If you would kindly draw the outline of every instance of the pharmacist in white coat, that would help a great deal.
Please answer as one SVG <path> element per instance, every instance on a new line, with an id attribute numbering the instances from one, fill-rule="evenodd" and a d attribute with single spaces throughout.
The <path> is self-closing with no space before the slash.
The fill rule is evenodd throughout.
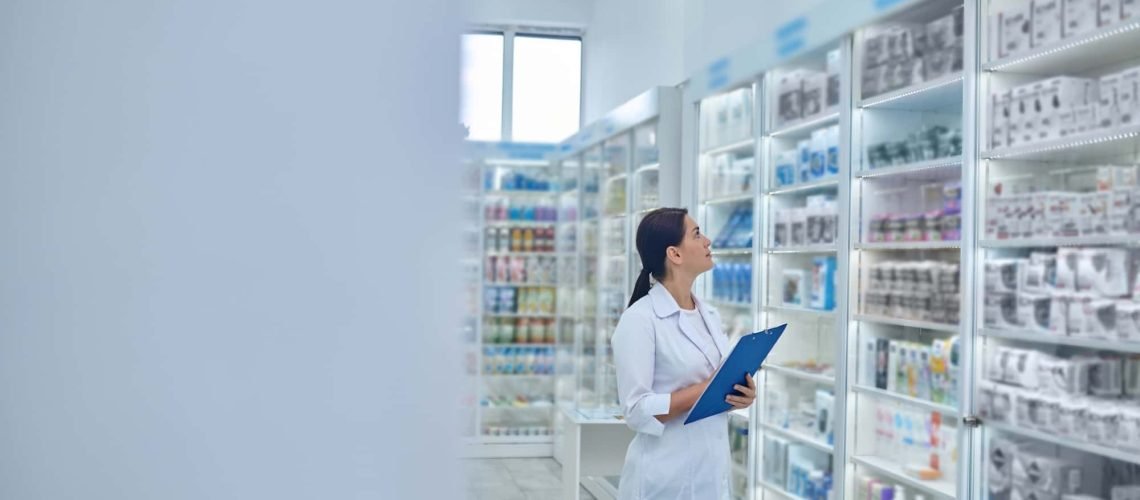
<path id="1" fill-rule="evenodd" d="M 627 451 L 619 486 L 619 500 L 724 500 L 730 498 L 730 456 L 726 413 L 684 426 L 684 420 L 728 352 L 728 340 L 722 330 L 719 314 L 698 300 L 691 292 L 696 277 L 712 268 L 711 243 L 684 209 L 664 208 L 648 213 L 637 229 L 636 244 L 643 266 L 628 307 L 624 312 L 611 340 L 617 373 L 618 394 L 628 426 L 637 432 Z M 736 385 L 737 392 L 726 399 L 734 408 L 747 408 L 755 399 L 755 383 L 749 375 L 747 386 Z M 650 276 L 658 283 L 651 286 Z"/>

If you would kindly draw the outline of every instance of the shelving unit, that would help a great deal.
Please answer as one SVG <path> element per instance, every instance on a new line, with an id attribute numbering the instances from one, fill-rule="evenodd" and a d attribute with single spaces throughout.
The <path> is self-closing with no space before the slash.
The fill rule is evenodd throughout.
<path id="1" fill-rule="evenodd" d="M 585 127 L 564 142 L 559 158 L 564 176 L 576 179 L 575 209 L 578 221 L 573 227 L 573 236 L 560 251 L 574 256 L 566 260 L 573 278 L 562 293 L 573 296 L 573 316 L 562 321 L 570 327 L 561 330 L 558 345 L 558 409 L 555 428 L 555 457 L 563 466 L 563 498 L 577 498 L 579 485 L 603 497 L 615 494 L 610 478 L 618 475 L 632 432 L 625 424 L 617 394 L 616 375 L 610 339 L 627 303 L 641 263 L 634 247 L 635 230 L 642 217 L 660 205 L 676 205 L 680 163 L 680 125 L 679 92 L 674 88 L 658 87 L 646 92 L 608 113 L 604 118 Z"/>
<path id="2" fill-rule="evenodd" d="M 1140 159 L 1140 125 L 1120 122 L 1115 113 L 1136 109 L 1116 97 L 1128 94 L 1126 88 L 1105 77 L 1140 66 L 1140 19 L 1113 19 L 1110 8 L 1100 12 L 1112 22 L 1107 25 L 1086 24 L 1087 31 L 1074 34 L 1066 32 L 1045 43 L 1032 43 L 1019 53 L 997 54 L 999 43 L 988 29 L 1006 4 L 990 0 L 981 2 L 983 30 L 976 111 L 980 130 L 976 185 L 978 220 L 987 222 L 978 232 L 973 331 L 975 342 L 973 414 L 984 416 L 974 470 L 980 484 L 993 481 L 1002 461 L 990 459 L 1010 440 L 1019 443 L 1011 458 L 1023 463 L 1053 459 L 1077 466 L 1093 485 L 1088 492 L 1105 498 L 1115 495 L 1112 487 L 1132 483 L 1112 476 L 1111 471 L 1140 465 L 1140 455 L 1114 446 L 1127 440 L 1117 433 L 1101 442 L 1069 435 L 1051 424 L 1037 425 L 1029 419 L 1004 421 L 988 396 L 993 391 L 1010 391 L 1026 405 L 1036 405 L 1051 388 L 1037 384 L 1014 385 L 1002 370 L 987 370 L 989 357 L 1007 354 L 1064 365 L 1074 356 L 1128 357 L 1140 352 L 1140 347 L 1123 340 L 1090 337 L 1077 323 L 1067 335 L 1042 332 L 1059 326 L 1054 314 L 1013 325 L 1004 323 L 1009 297 L 1025 302 L 1031 291 L 1040 294 L 1051 312 L 1066 304 L 1062 281 L 1045 280 L 1038 289 L 1029 281 L 1018 282 L 1009 291 L 997 284 L 1005 281 L 992 271 L 1006 261 L 1033 268 L 1028 259 L 1045 259 L 1067 252 L 1125 252 L 1137 248 L 1140 235 L 1082 231 L 1049 231 L 1038 221 L 1028 230 L 1018 230 L 1005 237 L 1011 221 L 1002 207 L 1040 192 L 1071 193 L 1077 206 L 1089 206 L 1100 191 L 1108 196 L 1135 183 L 1126 177 L 1099 179 L 1097 169 L 1104 166 L 1135 166 Z M 1096 382 L 1091 388 L 1060 391 L 1052 396 L 1063 403 L 1088 397 L 1087 415 L 1112 414 L 1116 401 L 1095 396 Z M 1004 94 L 1021 102 L 1034 103 L 1032 90 L 1054 103 L 1035 121 L 1011 106 L 1011 118 L 1005 119 Z M 1050 96 L 1065 82 L 1052 79 L 1062 76 L 1076 78 L 1068 82 L 1088 87 L 1091 95 Z M 1130 295 L 1117 295 L 1095 287 L 1087 291 L 1092 300 L 1129 301 Z M 1061 113 L 1079 108 L 1089 109 L 1087 120 L 1061 120 Z M 1021 495 L 1017 485 L 993 491 L 993 495 Z M 1093 226 L 1102 213 L 1085 217 Z M 1100 337 L 1116 337 L 1111 326 Z M 1074 432 L 1094 427 L 1083 421 Z M 1135 400 L 1134 394 L 1120 394 L 1124 401 Z M 1128 414 L 1116 414 L 1112 417 L 1128 421 Z"/>
<path id="3" fill-rule="evenodd" d="M 558 253 L 554 251 L 558 222 L 557 200 L 560 183 L 549 156 L 555 152 L 555 145 L 500 143 L 469 143 L 467 154 L 470 159 L 470 182 L 477 191 L 468 197 L 471 234 L 467 255 L 478 256 L 466 261 L 472 274 L 467 281 L 472 292 L 470 328 L 466 352 L 470 375 L 469 396 L 463 397 L 471 407 L 464 454 L 473 457 L 525 457 L 548 456 L 552 453 L 553 404 L 494 406 L 496 399 L 554 401 L 554 375 L 545 368 L 553 365 L 541 357 L 555 353 L 559 311 L 556 299 Z M 515 362 L 528 364 L 523 373 L 506 373 L 493 357 L 502 356 Z M 542 339 L 535 342 L 499 342 L 503 339 Z M 550 244 L 549 251 L 535 250 Z"/>

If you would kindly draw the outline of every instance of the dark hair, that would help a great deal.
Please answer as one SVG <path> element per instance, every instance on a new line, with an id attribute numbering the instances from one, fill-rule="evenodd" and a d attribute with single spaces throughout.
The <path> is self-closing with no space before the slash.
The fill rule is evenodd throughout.
<path id="1" fill-rule="evenodd" d="M 664 280 L 666 272 L 666 251 L 668 247 L 680 244 L 685 236 L 685 219 L 688 209 L 678 208 L 659 208 L 648 213 L 638 225 L 636 236 L 636 246 L 642 262 L 642 269 L 638 277 L 628 306 L 632 306 L 635 302 L 648 294 L 650 287 L 650 274 L 659 282 Z"/>

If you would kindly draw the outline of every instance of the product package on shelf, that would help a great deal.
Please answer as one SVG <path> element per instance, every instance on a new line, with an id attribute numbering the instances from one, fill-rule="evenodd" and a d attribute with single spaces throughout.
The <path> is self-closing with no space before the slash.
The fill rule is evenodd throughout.
<path id="1" fill-rule="evenodd" d="M 865 314 L 946 324 L 957 324 L 959 320 L 960 303 L 959 288 L 959 267 L 957 263 L 934 261 L 888 261 L 871 265 L 868 271 L 868 283 L 863 295 L 863 310 Z"/>
<path id="2" fill-rule="evenodd" d="M 704 171 L 705 187 L 705 199 L 713 199 L 732 196 L 745 195 L 752 193 L 753 179 L 753 156 L 738 157 L 728 154 L 721 154 L 712 158 L 711 165 Z"/>
<path id="3" fill-rule="evenodd" d="M 1136 295 L 1137 272 L 1140 267 L 1140 253 L 1133 249 L 1102 247 L 1087 248 L 1063 247 L 1054 252 L 1035 251 L 1027 258 L 992 259 L 985 262 L 984 324 L 989 328 L 1024 330 L 1054 335 L 1135 342 L 1140 341 L 1140 296 Z"/>
<path id="4" fill-rule="evenodd" d="M 812 266 L 811 270 L 795 269 L 782 269 L 782 276 L 781 301 L 782 305 L 798 307 L 823 311 L 830 311 L 835 309 L 835 285 L 836 259 L 834 255 L 812 258 Z"/>
<path id="5" fill-rule="evenodd" d="M 701 106 L 701 139 L 706 149 L 721 146 L 750 137 L 752 133 L 752 122 L 753 96 L 750 88 L 744 88 L 721 95 L 710 97 L 702 101 Z"/>
<path id="6" fill-rule="evenodd" d="M 961 228 L 961 185 L 959 181 L 951 181 L 942 185 L 941 193 L 940 208 L 928 212 L 907 214 L 891 213 L 882 213 L 873 215 L 870 221 L 868 235 L 870 242 L 954 241 L 960 240 Z"/>
<path id="7" fill-rule="evenodd" d="M 483 330 L 484 342 L 490 344 L 553 344 L 555 340 L 555 327 L 553 319 L 507 318 L 489 318 L 484 320 Z"/>
<path id="8" fill-rule="evenodd" d="M 917 130 L 908 134 L 906 140 L 888 141 L 869 144 L 866 153 L 867 163 L 871 169 L 881 168 L 890 166 L 903 165 L 942 158 L 957 156 L 962 154 L 962 133 L 960 128 L 937 125 L 931 126 L 922 126 Z"/>
<path id="9" fill-rule="evenodd" d="M 484 346 L 483 351 L 483 373 L 487 375 L 548 375 L 553 373 L 554 352 L 552 347 L 516 347 Z"/>
<path id="10" fill-rule="evenodd" d="M 751 204 L 741 205 L 734 209 L 729 218 L 713 242 L 713 249 L 728 249 L 751 248 L 753 241 L 753 212 Z"/>
<path id="11" fill-rule="evenodd" d="M 492 256 L 486 257 L 484 266 L 485 282 L 489 284 L 523 284 L 552 286 L 556 284 L 557 261 L 555 257 L 539 255 L 519 256 Z"/>
<path id="12" fill-rule="evenodd" d="M 987 239 L 1051 238 L 1071 238 L 1081 236 L 1116 236 L 1140 233 L 1140 185 L 1136 166 L 1110 166 L 1096 167 L 1097 190 L 1088 192 L 1045 190 L 1017 193 L 1006 193 L 1001 183 L 995 183 L 987 200 L 985 235 Z"/>
<path id="13" fill-rule="evenodd" d="M 782 151 L 776 154 L 775 176 L 773 180 L 775 187 L 784 187 L 802 183 L 812 182 L 838 175 L 839 171 L 839 130 L 837 125 L 818 129 L 812 132 L 810 138 L 798 142 L 796 148 Z"/>
<path id="14" fill-rule="evenodd" d="M 829 195 L 812 195 L 805 198 L 805 206 L 801 208 L 791 208 L 775 209 L 773 219 L 773 247 L 779 247 L 830 244 L 834 243 L 838 234 L 838 206 L 833 196 Z"/>
<path id="15" fill-rule="evenodd" d="M 486 170 L 484 177 L 484 189 L 488 191 L 524 191 L 549 192 L 558 187 L 556 181 L 552 179 L 550 175 L 543 173 L 516 171 L 498 168 Z"/>
<path id="16" fill-rule="evenodd" d="M 557 220 L 558 211 L 553 202 L 518 202 L 507 199 L 501 199 L 494 201 L 489 201 L 485 207 L 485 221 L 526 221 L 553 222 Z"/>
<path id="17" fill-rule="evenodd" d="M 553 227 L 507 227 L 489 227 L 485 229 L 484 248 L 490 252 L 553 252 L 555 248 L 555 232 Z"/>
<path id="18" fill-rule="evenodd" d="M 802 120 L 807 120 L 833 112 L 838 104 L 839 53 L 836 49 L 827 54 L 826 67 L 825 71 L 819 71 L 800 68 L 787 71 L 780 74 L 776 83 L 777 99 L 774 127 L 780 128 Z"/>
<path id="19" fill-rule="evenodd" d="M 978 401 L 980 415 L 984 418 L 1063 438 L 1131 451 L 1140 450 L 1140 408 L 1136 402 L 1138 391 L 1137 374 L 1140 370 L 1140 359 L 1134 356 L 1090 355 L 1086 354 L 1067 357 L 1057 357 L 1033 350 L 991 345 L 985 352 L 984 382 L 979 384 Z"/>
<path id="20" fill-rule="evenodd" d="M 859 384 L 949 406 L 957 406 L 957 390 L 960 375 L 959 364 L 960 357 L 958 337 L 954 336 L 948 339 L 938 339 L 929 344 L 871 337 L 863 339 L 857 361 L 859 369 Z"/>
<path id="21" fill-rule="evenodd" d="M 922 481 L 936 480 L 955 476 L 958 464 L 956 428 L 943 420 L 942 414 L 891 404 L 879 403 L 874 405 L 874 454 L 896 464 L 908 475 Z"/>
<path id="22" fill-rule="evenodd" d="M 866 99 L 885 93 L 919 84 L 961 70 L 963 66 L 963 7 L 957 7 L 951 13 L 925 24 L 892 24 L 868 28 L 864 33 L 862 78 L 862 98 Z"/>
<path id="23" fill-rule="evenodd" d="M 713 266 L 713 298 L 718 301 L 741 304 L 750 304 L 752 299 L 752 262 L 737 262 L 735 263 L 718 263 Z"/>
<path id="24" fill-rule="evenodd" d="M 1096 78 L 1082 78 L 1070 76 L 1058 76 L 992 92 L 990 99 L 990 148 L 1024 145 L 1061 138 L 1094 130 L 1109 131 L 1134 124 L 1139 104 L 1136 95 L 1140 77 L 1140 67 L 1133 67 Z"/>
<path id="25" fill-rule="evenodd" d="M 555 295 L 555 289 L 551 287 L 489 287 L 485 288 L 484 296 L 485 312 L 489 314 L 549 315 L 554 313 Z"/>

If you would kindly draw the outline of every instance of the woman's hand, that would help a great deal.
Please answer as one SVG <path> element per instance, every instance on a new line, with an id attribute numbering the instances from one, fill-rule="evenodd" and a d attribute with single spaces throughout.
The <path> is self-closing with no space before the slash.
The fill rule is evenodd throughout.
<path id="1" fill-rule="evenodd" d="M 747 387 L 738 384 L 734 385 L 734 389 L 742 396 L 732 395 L 728 395 L 725 400 L 735 409 L 743 409 L 747 408 L 754 402 L 756 395 L 756 387 L 755 382 L 751 374 L 746 374 L 746 378 L 748 385 Z"/>

